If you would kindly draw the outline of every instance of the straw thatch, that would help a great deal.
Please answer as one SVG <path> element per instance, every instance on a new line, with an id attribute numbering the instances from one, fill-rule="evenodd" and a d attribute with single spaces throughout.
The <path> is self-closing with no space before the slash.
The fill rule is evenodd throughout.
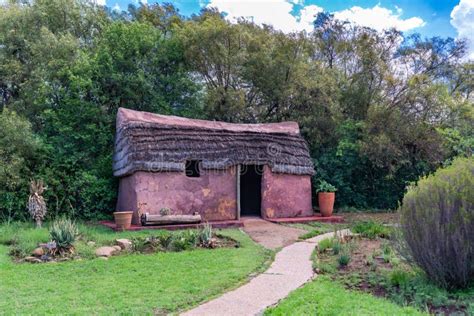
<path id="1" fill-rule="evenodd" d="M 300 135 L 296 123 L 266 124 L 235 124 L 186 119 L 152 114 L 128 110 L 120 109 L 118 116 L 114 160 L 114 176 L 125 176 L 137 171 L 149 171 L 153 172 L 168 171 L 184 172 L 186 160 L 200 160 L 202 169 L 224 169 L 237 164 L 266 164 L 270 166 L 273 172 L 303 175 L 312 175 L 314 171 L 306 142 Z"/>

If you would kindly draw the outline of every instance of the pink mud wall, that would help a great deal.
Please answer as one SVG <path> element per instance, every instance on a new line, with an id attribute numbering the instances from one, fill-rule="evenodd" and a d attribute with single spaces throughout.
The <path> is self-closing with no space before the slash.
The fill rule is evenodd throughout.
<path id="1" fill-rule="evenodd" d="M 236 168 L 232 167 L 225 170 L 201 170 L 201 177 L 195 178 L 188 177 L 182 172 L 136 172 L 132 175 L 120 179 L 117 211 L 134 211 L 133 223 L 138 225 L 139 221 L 137 210 L 138 203 L 147 203 L 142 206 L 142 213 L 159 214 L 160 208 L 170 208 L 173 214 L 192 214 L 198 211 L 205 221 L 237 219 L 237 203 Z"/>
<path id="2" fill-rule="evenodd" d="M 307 175 L 296 175 L 273 173 L 268 166 L 264 166 L 264 171 L 262 177 L 262 201 L 261 210 L 263 218 L 275 218 L 288 217 L 309 216 L 313 215 L 311 195 L 312 190 L 311 181 L 311 177 Z"/>

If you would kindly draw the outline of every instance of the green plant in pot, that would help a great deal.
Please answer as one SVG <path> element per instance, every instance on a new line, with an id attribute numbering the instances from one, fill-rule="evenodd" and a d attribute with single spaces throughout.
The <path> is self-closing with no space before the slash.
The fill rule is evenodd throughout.
<path id="1" fill-rule="evenodd" d="M 320 212 L 323 217 L 328 217 L 332 215 L 334 206 L 335 198 L 335 192 L 337 191 L 336 187 L 324 180 L 321 180 L 317 188 L 318 197 L 318 201 Z"/>

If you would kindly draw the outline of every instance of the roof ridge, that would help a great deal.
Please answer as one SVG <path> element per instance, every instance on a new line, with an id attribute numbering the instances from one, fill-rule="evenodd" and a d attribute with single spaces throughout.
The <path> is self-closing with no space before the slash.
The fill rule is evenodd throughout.
<path id="1" fill-rule="evenodd" d="M 148 123 L 164 125 L 177 126 L 216 130 L 224 130 L 238 132 L 280 133 L 294 135 L 299 135 L 300 132 L 299 127 L 297 122 L 291 121 L 276 123 L 257 123 L 253 124 L 237 123 L 233 123 L 218 121 L 213 121 L 187 118 L 176 116 L 156 114 L 154 113 L 132 110 L 120 107 L 118 110 L 117 117 L 117 130 L 126 125 L 133 122 L 140 123 Z"/>

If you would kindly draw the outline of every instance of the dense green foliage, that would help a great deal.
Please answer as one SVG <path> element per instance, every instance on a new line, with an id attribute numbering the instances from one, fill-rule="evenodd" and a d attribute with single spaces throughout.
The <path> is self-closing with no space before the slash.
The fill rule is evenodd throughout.
<path id="1" fill-rule="evenodd" d="M 474 277 L 474 158 L 459 158 L 454 160 L 451 166 L 439 170 L 435 173 L 420 180 L 416 186 L 410 187 L 404 198 L 400 210 L 403 235 L 408 247 L 411 257 L 426 273 L 431 279 L 446 288 L 467 287 Z"/>
<path id="2" fill-rule="evenodd" d="M 319 192 L 336 192 L 337 190 L 337 188 L 331 184 L 324 180 L 321 180 L 318 185 L 316 191 Z"/>
<path id="3" fill-rule="evenodd" d="M 356 223 L 351 227 L 351 231 L 354 233 L 359 234 L 364 237 L 371 239 L 379 238 L 386 238 L 388 237 L 390 233 L 390 229 L 382 224 L 374 221 L 361 221 Z"/>
<path id="4" fill-rule="evenodd" d="M 0 221 L 11 217 L 15 214 L 20 213 L 22 219 L 26 218 L 28 214 L 26 210 L 26 206 L 28 197 L 28 186 L 30 178 L 33 176 L 32 170 L 38 158 L 37 152 L 41 149 L 41 142 L 33 133 L 31 129 L 31 124 L 25 119 L 17 115 L 15 112 L 5 109 L 0 115 Z M 17 212 L 19 208 L 17 204 L 19 200 L 23 201 L 24 212 Z"/>
<path id="5" fill-rule="evenodd" d="M 0 225 L 0 310 L 5 314 L 71 314 L 112 314 L 167 314 L 189 308 L 209 299 L 246 281 L 248 274 L 264 269 L 272 254 L 255 243 L 247 236 L 238 230 L 227 230 L 220 232 L 240 242 L 241 248 L 200 249 L 180 252 L 160 252 L 147 255 L 133 254 L 113 257 L 106 261 L 99 259 L 63 262 L 54 264 L 17 264 L 12 262 L 8 255 L 8 243 L 16 237 L 21 238 L 21 243 L 34 245 L 48 239 L 47 228 L 35 229 L 33 225 L 15 225 Z M 79 225 L 81 235 L 87 240 L 93 240 L 99 245 L 110 245 L 118 238 L 129 238 L 150 235 L 150 231 L 116 233 L 106 228 Z"/>
<path id="6" fill-rule="evenodd" d="M 260 27 L 247 21 L 231 24 L 214 10 L 205 10 L 191 18 L 181 17 L 172 5 L 141 5 L 119 14 L 85 0 L 36 0 L 25 3 L 11 1 L 0 8 L 0 124 L 26 126 L 22 129 L 7 128 L 0 130 L 0 152 L 8 153 L 0 159 L 0 173 L 8 173 L 9 186 L 0 186 L 0 216 L 2 220 L 25 218 L 26 184 L 31 178 L 43 179 L 48 188 L 45 193 L 49 218 L 62 214 L 85 219 L 109 216 L 115 204 L 117 188 L 111 170 L 116 110 L 121 107 L 154 112 L 237 122 L 271 122 L 295 119 L 309 144 L 317 171 L 313 184 L 325 180 L 337 186 L 337 205 L 361 208 L 396 208 L 408 183 L 459 155 L 472 156 L 473 139 L 472 80 L 474 69 L 472 62 L 464 62 L 465 42 L 449 39 L 422 39 L 416 35 L 406 37 L 394 30 L 382 32 L 343 23 L 326 14 L 315 16 L 315 30 L 310 33 L 285 34 L 268 27 Z"/>
<path id="7" fill-rule="evenodd" d="M 410 307 L 400 307 L 382 298 L 378 298 L 369 294 L 347 290 L 340 284 L 325 276 L 320 276 L 315 280 L 296 290 L 280 302 L 276 307 L 268 309 L 265 313 L 265 315 L 346 315 L 425 315 Z"/>

